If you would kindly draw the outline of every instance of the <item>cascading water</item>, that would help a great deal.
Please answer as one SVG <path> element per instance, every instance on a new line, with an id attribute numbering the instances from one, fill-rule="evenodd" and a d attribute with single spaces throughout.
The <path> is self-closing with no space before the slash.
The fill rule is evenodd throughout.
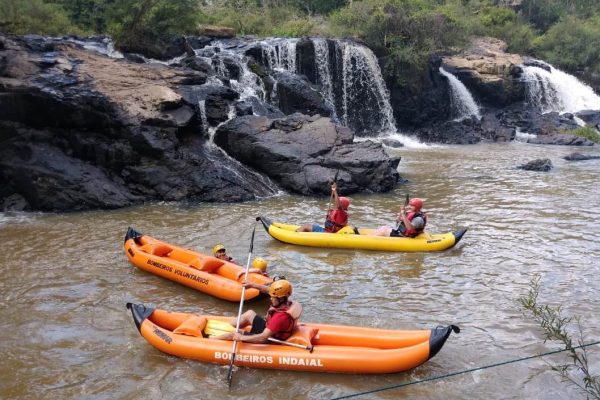
<path id="1" fill-rule="evenodd" d="M 336 41 L 336 46 L 341 55 L 341 79 L 342 87 L 341 110 L 338 114 L 343 124 L 352 128 L 356 134 L 372 136 L 383 133 L 391 133 L 396 131 L 395 118 L 390 104 L 389 95 L 386 87 L 376 58 L 370 49 L 360 45 L 352 43 Z"/>
<path id="2" fill-rule="evenodd" d="M 549 66 L 550 71 L 537 66 L 523 66 L 522 80 L 526 83 L 528 101 L 543 113 L 553 112 L 564 113 L 573 113 L 584 110 L 600 110 L 600 97 L 588 86 L 583 83 L 573 76 L 568 74 L 553 67 Z"/>
<path id="3" fill-rule="evenodd" d="M 470 92 L 466 87 L 457 77 L 440 67 L 439 72 L 448 79 L 451 91 L 451 104 L 453 113 L 456 121 L 461 120 L 475 116 L 479 119 L 481 119 L 479 108 Z"/>
<path id="4" fill-rule="evenodd" d="M 329 48 L 326 40 L 321 38 L 316 38 L 311 41 L 313 41 L 315 52 L 315 61 L 317 69 L 318 81 L 322 88 L 323 94 L 326 99 L 330 104 L 335 105 L 333 94 L 332 77 L 329 58 Z"/>
<path id="5" fill-rule="evenodd" d="M 296 39 L 278 39 L 276 40 L 266 40 L 261 42 L 261 46 L 263 54 L 263 59 L 267 62 L 267 67 L 276 70 L 285 70 L 289 72 L 296 73 L 297 69 L 296 64 L 296 47 L 298 40 Z"/>

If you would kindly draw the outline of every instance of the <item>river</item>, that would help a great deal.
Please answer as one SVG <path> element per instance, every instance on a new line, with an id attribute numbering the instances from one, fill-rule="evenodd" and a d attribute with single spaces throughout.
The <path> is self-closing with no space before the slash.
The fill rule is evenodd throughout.
<path id="1" fill-rule="evenodd" d="M 354 226 L 374 226 L 391 222 L 406 193 L 426 199 L 430 232 L 446 232 L 467 224 L 469 230 L 457 247 L 441 253 L 391 253 L 295 247 L 274 241 L 258 225 L 253 253 L 267 259 L 272 274 L 283 274 L 294 283 L 295 298 L 305 304 L 304 321 L 404 329 L 429 329 L 441 324 L 458 324 L 463 332 L 450 338 L 435 358 L 407 373 L 367 376 L 306 373 L 240 368 L 235 371 L 232 389 L 227 390 L 225 367 L 176 358 L 157 351 L 140 336 L 124 303 L 132 300 L 171 310 L 236 315 L 238 305 L 219 300 L 139 270 L 128 263 L 122 245 L 127 226 L 165 241 L 207 252 L 218 242 L 224 243 L 229 253 L 245 264 L 255 215 L 297 223 L 322 220 L 328 200 L 287 195 L 239 204 L 202 204 L 158 203 L 118 210 L 66 214 L 0 213 L 1 308 L 0 398 L 7 399 L 247 399 L 254 398 L 277 399 L 332 398 L 511 360 L 560 348 L 559 343 L 545 343 L 536 323 L 522 313 L 517 298 L 526 294 L 532 277 L 541 275 L 540 303 L 562 306 L 566 315 L 579 315 L 588 341 L 600 340 L 600 193 L 598 189 L 600 160 L 569 162 L 561 158 L 575 150 L 600 155 L 599 149 L 510 143 L 389 150 L 403 157 L 398 171 L 411 182 L 385 194 L 351 195 L 350 218 Z M 373 399 L 444 399 L 453 398 L 504 399 L 538 398 L 551 399 L 585 398 L 576 389 L 561 380 L 540 358 L 357 397 Z M 551 158 L 555 168 L 547 173 L 517 170 L 515 166 L 537 158 Z M 600 366 L 599 346 L 590 349 L 592 366 Z M 263 299 L 246 306 L 262 310 L 269 304 Z M 564 353 L 547 358 L 549 362 L 569 361 Z"/>

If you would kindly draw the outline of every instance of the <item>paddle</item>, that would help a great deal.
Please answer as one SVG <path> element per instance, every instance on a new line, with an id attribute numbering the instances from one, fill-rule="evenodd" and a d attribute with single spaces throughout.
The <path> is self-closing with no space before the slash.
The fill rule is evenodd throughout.
<path id="1" fill-rule="evenodd" d="M 404 207 L 408 206 L 409 202 L 409 195 L 407 192 L 406 195 L 405 200 Z M 398 222 L 398 223 L 395 230 L 398 231 L 402 222 Z"/>
<path id="2" fill-rule="evenodd" d="M 237 341 L 233 340 L 232 355 L 228 372 L 227 379 L 229 388 L 231 385 L 233 373 L 233 368 L 235 360 L 236 349 L 237 345 Z M 245 270 L 244 283 L 246 282 L 248 276 L 248 272 L 252 256 L 254 236 L 255 236 L 256 222 L 255 222 L 252 233 L 251 237 L 249 253 Z M 242 286 L 241 298 L 236 323 L 235 332 L 238 332 L 242 313 L 244 300 L 245 290 L 245 285 Z"/>
<path id="3" fill-rule="evenodd" d="M 213 336 L 218 336 L 235 331 L 233 327 L 228 323 L 224 321 L 216 320 L 211 320 L 209 319 L 206 326 L 202 332 L 210 337 Z M 270 337 L 269 336 L 268 340 L 278 344 L 290 346 L 299 348 L 313 352 L 314 346 L 306 346 L 299 344 L 281 340 Z"/>
<path id="4" fill-rule="evenodd" d="M 327 223 L 327 219 L 331 210 L 331 207 L 334 195 L 332 190 L 331 194 L 328 207 L 327 212 L 325 223 L 325 226 Z M 333 179 L 329 178 L 329 183 L 330 187 L 333 183 L 337 183 L 337 179 L 339 172 L 339 170 L 337 170 L 335 174 Z"/>

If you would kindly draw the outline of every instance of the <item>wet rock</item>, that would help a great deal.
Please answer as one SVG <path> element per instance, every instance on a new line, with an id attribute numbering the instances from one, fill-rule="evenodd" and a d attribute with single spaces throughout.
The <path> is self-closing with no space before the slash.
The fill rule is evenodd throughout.
<path id="1" fill-rule="evenodd" d="M 404 147 L 404 145 L 401 141 L 394 139 L 386 138 L 381 141 L 383 145 L 393 148 L 397 148 Z"/>
<path id="2" fill-rule="evenodd" d="M 469 144 L 480 143 L 482 136 L 482 131 L 480 122 L 475 118 L 470 118 L 459 121 L 448 121 L 429 126 L 415 131 L 416 135 L 422 140 L 426 142 L 450 144 Z"/>
<path id="3" fill-rule="evenodd" d="M 381 192 L 391 190 L 398 179 L 397 166 L 400 158 L 390 158 L 385 152 L 380 144 L 369 141 L 353 143 L 353 135 L 349 129 L 334 124 L 328 118 L 295 114 L 275 121 L 265 117 L 245 116 L 237 118 L 221 126 L 215 134 L 214 141 L 234 158 L 266 174 L 287 190 L 307 195 L 314 194 L 328 194 L 327 180 L 339 170 L 338 180 L 343 194 L 348 194 L 363 191 Z"/>
<path id="4" fill-rule="evenodd" d="M 600 110 L 586 110 L 576 113 L 577 118 L 578 117 L 586 123 L 586 125 L 591 126 L 598 130 L 600 130 Z"/>
<path id="5" fill-rule="evenodd" d="M 296 47 L 297 61 L 298 59 L 297 68 L 298 73 L 305 76 L 311 83 L 316 84 L 318 83 L 317 61 L 315 58 L 315 50 L 313 41 L 307 38 L 302 38 L 297 42 Z"/>
<path id="6" fill-rule="evenodd" d="M 596 159 L 600 159 L 600 155 L 596 155 L 584 154 L 586 155 L 576 152 L 574 152 L 564 157 L 565 160 L 570 161 L 582 161 Z"/>
<path id="7" fill-rule="evenodd" d="M 308 115 L 313 115 L 317 114 L 328 117 L 333 114 L 333 109 L 325 100 L 317 88 L 313 86 L 305 79 L 297 75 L 288 72 L 278 71 L 273 74 L 277 82 L 276 91 L 277 89 L 277 101 L 279 109 L 286 114 L 291 114 L 298 112 Z"/>
<path id="8" fill-rule="evenodd" d="M 595 143 L 586 138 L 585 138 L 570 134 L 552 134 L 550 135 L 537 136 L 537 137 L 528 139 L 527 143 L 537 144 L 556 145 L 585 146 L 594 146 Z"/>
<path id="9" fill-rule="evenodd" d="M 519 169 L 531 171 L 546 172 L 550 171 L 553 167 L 552 163 L 550 159 L 538 159 L 528 162 L 517 167 Z"/>

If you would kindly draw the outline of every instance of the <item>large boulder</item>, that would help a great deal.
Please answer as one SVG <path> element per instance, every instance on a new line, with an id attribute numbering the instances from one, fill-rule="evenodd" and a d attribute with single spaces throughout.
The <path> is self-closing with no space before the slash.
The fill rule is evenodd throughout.
<path id="1" fill-rule="evenodd" d="M 333 108 L 325 100 L 317 88 L 305 79 L 298 75 L 283 71 L 277 71 L 272 73 L 277 83 L 276 85 L 277 101 L 280 110 L 289 115 L 297 112 L 308 115 L 313 115 L 317 114 L 328 117 L 334 115 Z"/>
<path id="2" fill-rule="evenodd" d="M 385 152 L 380 144 L 368 141 L 353 144 L 353 136 L 350 129 L 334 124 L 330 119 L 318 116 L 309 116 L 295 114 L 285 118 L 273 120 L 266 117 L 250 116 L 239 117 L 221 126 L 215 134 L 214 141 L 234 158 L 264 173 L 288 190 L 306 195 L 317 194 L 329 194 L 327 181 L 339 171 L 338 179 L 342 193 L 349 194 L 361 191 L 383 192 L 391 190 L 398 179 L 397 166 L 400 158 L 390 158 Z"/>

